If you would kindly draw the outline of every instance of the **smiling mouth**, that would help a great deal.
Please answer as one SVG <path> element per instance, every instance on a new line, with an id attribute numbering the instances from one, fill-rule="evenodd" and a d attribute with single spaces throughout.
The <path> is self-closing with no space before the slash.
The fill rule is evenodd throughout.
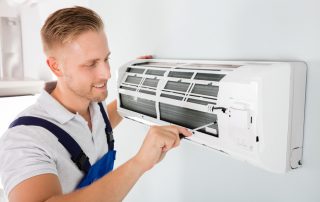
<path id="1" fill-rule="evenodd" d="M 93 85 L 94 88 L 101 88 L 99 89 L 105 88 L 106 84 L 107 83 L 103 83 L 99 84 Z"/>

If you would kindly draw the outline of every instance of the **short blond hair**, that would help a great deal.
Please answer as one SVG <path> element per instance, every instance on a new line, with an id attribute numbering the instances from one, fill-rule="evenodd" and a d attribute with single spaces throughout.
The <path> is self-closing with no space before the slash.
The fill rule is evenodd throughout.
<path id="1" fill-rule="evenodd" d="M 42 27 L 41 31 L 41 35 L 43 46 L 44 52 L 47 54 L 53 48 L 57 45 L 62 45 L 71 41 L 81 34 L 88 31 L 99 31 L 103 30 L 104 26 L 103 22 L 99 15 L 94 11 L 84 7 L 76 6 L 77 7 L 65 8 L 56 11 L 49 16 Z"/>

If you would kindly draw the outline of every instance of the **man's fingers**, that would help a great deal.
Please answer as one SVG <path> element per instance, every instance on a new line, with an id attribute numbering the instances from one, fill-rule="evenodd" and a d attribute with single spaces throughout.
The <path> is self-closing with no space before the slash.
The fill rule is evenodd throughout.
<path id="1" fill-rule="evenodd" d="M 179 134 L 181 134 L 185 136 L 190 136 L 193 134 L 186 128 L 178 126 L 179 132 Z"/>
<path id="2" fill-rule="evenodd" d="M 173 148 L 179 144 L 179 140 L 180 141 L 172 131 L 164 129 L 162 133 L 161 138 L 162 139 L 161 144 L 160 146 L 163 152 L 165 151 L 165 152 Z"/>
<path id="3" fill-rule="evenodd" d="M 138 57 L 138 59 L 152 59 L 154 57 L 151 55 L 146 55 Z"/>
<path id="4" fill-rule="evenodd" d="M 192 134 L 187 129 L 179 126 L 172 125 L 170 126 L 151 126 L 141 148 L 140 149 L 137 155 L 137 157 L 144 165 L 145 170 L 149 170 L 151 168 L 157 163 L 162 160 L 165 155 L 165 153 L 173 148 L 178 146 L 180 142 L 179 134 L 182 134 L 184 136 L 189 136 Z"/>
<path id="5" fill-rule="evenodd" d="M 183 127 L 178 126 L 174 125 L 169 125 L 171 126 L 155 126 L 151 127 L 150 132 L 159 135 L 153 136 L 158 138 L 155 139 L 158 139 L 157 144 L 157 146 L 163 150 L 161 151 L 167 151 L 173 148 L 178 146 L 180 143 L 181 136 L 185 137 L 186 136 L 191 136 L 192 134 L 189 130 Z"/>
<path id="6" fill-rule="evenodd" d="M 180 140 L 185 137 L 187 136 L 191 136 L 192 134 L 189 130 L 183 127 L 178 126 L 174 125 L 170 125 L 172 126 L 163 126 L 163 129 L 169 132 L 169 133 L 166 134 L 172 137 L 173 142 L 174 140 L 173 145 L 170 145 L 170 148 L 176 147 L 180 144 Z"/>
<path id="7" fill-rule="evenodd" d="M 192 134 L 189 130 L 183 127 L 174 125 L 170 125 L 172 126 L 164 126 L 165 128 L 166 129 L 177 135 L 177 138 L 178 136 L 181 140 L 181 138 L 187 136 L 191 136 Z"/>

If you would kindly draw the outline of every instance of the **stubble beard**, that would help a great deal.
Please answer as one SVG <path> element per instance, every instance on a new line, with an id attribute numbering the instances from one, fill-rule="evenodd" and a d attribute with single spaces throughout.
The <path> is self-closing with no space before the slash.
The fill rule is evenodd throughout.
<path id="1" fill-rule="evenodd" d="M 107 87 L 106 85 L 106 89 L 104 93 L 100 93 L 96 95 L 94 95 L 94 87 L 90 87 L 90 89 L 81 88 L 77 88 L 76 82 L 75 84 L 73 81 L 73 77 L 68 75 L 67 78 L 66 87 L 76 95 L 81 98 L 83 98 L 91 102 L 99 102 L 103 101 L 107 98 L 108 92 Z M 108 83 L 104 84 L 107 85 L 107 84 Z"/>
<path id="2" fill-rule="evenodd" d="M 75 88 L 71 88 L 73 87 L 69 85 L 69 88 L 73 93 L 82 98 L 84 98 L 90 101 L 91 102 L 99 102 L 103 101 L 107 98 L 108 94 L 108 90 L 106 89 L 105 93 L 98 95 L 94 95 L 92 91 L 87 92 L 87 93 L 82 91 L 85 91 L 80 89 Z"/>
<path id="3" fill-rule="evenodd" d="M 103 101 L 107 98 L 108 94 L 108 90 L 106 88 L 105 94 L 99 96 L 93 97 L 95 96 L 91 96 L 91 99 L 89 96 L 90 101 L 95 102 L 99 102 Z"/>

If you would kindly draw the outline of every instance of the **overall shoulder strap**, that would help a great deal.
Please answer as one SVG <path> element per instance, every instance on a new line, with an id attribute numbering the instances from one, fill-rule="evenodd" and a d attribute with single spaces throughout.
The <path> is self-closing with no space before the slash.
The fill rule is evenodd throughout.
<path id="1" fill-rule="evenodd" d="M 30 116 L 22 116 L 24 117 L 20 117 L 10 124 L 9 128 L 11 128 L 20 125 L 30 125 L 43 127 L 49 131 L 57 137 L 59 142 L 66 148 L 71 155 L 71 157 L 72 161 L 76 164 L 78 168 L 86 174 L 90 168 L 91 166 L 89 159 L 83 151 L 77 142 L 65 131 L 58 126 L 49 121 L 46 120 L 41 118 Z"/>
<path id="2" fill-rule="evenodd" d="M 114 150 L 114 140 L 112 128 L 106 113 L 103 105 L 100 101 L 98 104 L 100 108 L 100 110 L 102 114 L 105 124 L 105 131 L 107 138 L 108 148 L 109 152 L 110 150 Z"/>

